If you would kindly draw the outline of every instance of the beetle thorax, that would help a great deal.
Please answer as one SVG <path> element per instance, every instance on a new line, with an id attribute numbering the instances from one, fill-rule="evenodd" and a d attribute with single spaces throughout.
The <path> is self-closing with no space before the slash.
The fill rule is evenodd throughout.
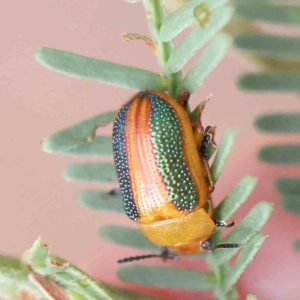
<path id="1" fill-rule="evenodd" d="M 146 237 L 156 245 L 172 247 L 177 253 L 186 254 L 198 253 L 201 249 L 201 243 L 208 239 L 211 235 L 215 226 L 215 225 L 209 214 L 202 208 L 191 213 L 175 219 L 171 219 L 155 222 L 151 224 L 140 224 L 140 228 Z"/>

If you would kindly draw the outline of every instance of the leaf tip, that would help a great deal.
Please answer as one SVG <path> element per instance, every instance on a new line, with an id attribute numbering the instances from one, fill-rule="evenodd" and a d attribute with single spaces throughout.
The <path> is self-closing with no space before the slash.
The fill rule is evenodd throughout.
<path id="1" fill-rule="evenodd" d="M 131 272 L 133 266 L 132 265 L 128 265 L 126 266 L 122 266 L 118 268 L 116 274 L 118 278 L 126 282 L 128 282 L 127 274 Z"/>
<path id="2" fill-rule="evenodd" d="M 234 138 L 239 132 L 239 128 L 233 127 L 229 127 L 231 128 L 228 128 L 226 132 L 230 132 L 232 136 L 233 134 Z"/>
<path id="3" fill-rule="evenodd" d="M 111 224 L 106 224 L 102 226 L 101 226 L 98 231 L 98 235 L 102 238 L 108 241 L 111 241 L 112 238 L 111 237 L 115 234 L 117 229 L 118 229 L 118 226 Z"/>
<path id="4" fill-rule="evenodd" d="M 300 251 L 300 239 L 296 239 L 298 240 L 295 240 L 293 245 L 295 250 L 298 251 Z"/>
<path id="5" fill-rule="evenodd" d="M 263 147 L 257 152 L 257 156 L 259 160 L 264 162 L 266 163 L 270 163 L 270 160 L 272 160 L 272 146 L 265 146 Z"/>
<path id="6" fill-rule="evenodd" d="M 48 250 L 49 248 L 48 244 L 46 244 L 42 236 L 38 236 L 38 237 L 34 243 L 34 245 L 36 245 L 42 248 L 43 249 L 44 249 Z"/>
<path id="7" fill-rule="evenodd" d="M 256 117 L 255 116 L 254 123 L 253 121 L 254 126 L 257 130 L 264 131 L 264 121 L 266 117 L 265 115 L 260 115 Z"/>
<path id="8" fill-rule="evenodd" d="M 86 206 L 85 196 L 86 192 L 86 190 L 83 190 L 79 192 L 75 197 L 76 202 L 79 204 L 83 206 Z"/>
<path id="9" fill-rule="evenodd" d="M 43 63 L 45 56 L 45 51 L 46 53 L 48 48 L 44 47 L 40 47 L 36 49 L 34 53 L 34 58 L 35 56 L 36 61 L 38 61 L 38 62 L 43 64 Z"/>
<path id="10" fill-rule="evenodd" d="M 270 212 L 271 213 L 274 208 L 274 203 L 269 201 L 262 201 L 258 203 L 261 205 L 265 205 L 263 206 L 267 207 Z"/>
<path id="11" fill-rule="evenodd" d="M 47 153 L 51 153 L 55 152 L 52 150 L 54 150 L 53 148 L 51 136 L 47 137 L 42 140 L 41 146 L 43 151 Z"/>
<path id="12" fill-rule="evenodd" d="M 258 181 L 258 178 L 252 175 L 249 174 L 244 176 L 245 180 L 248 180 L 246 181 L 253 183 L 251 184 L 256 185 Z"/>
<path id="13" fill-rule="evenodd" d="M 247 89 L 248 84 L 251 79 L 249 74 L 241 74 L 243 75 L 239 75 L 236 82 L 238 89 L 239 87 L 242 91 L 243 90 Z"/>
<path id="14" fill-rule="evenodd" d="M 257 297 L 255 295 L 249 294 L 248 293 L 246 300 L 257 300 Z"/>
<path id="15" fill-rule="evenodd" d="M 73 169 L 74 164 L 70 164 L 66 165 L 63 169 L 61 173 L 61 176 L 64 180 L 69 181 L 75 181 L 78 179 L 73 178 L 74 176 L 73 177 L 73 172 L 72 167 Z M 79 178 L 78 181 L 81 181 Z M 75 176 L 76 178 L 76 173 Z"/>

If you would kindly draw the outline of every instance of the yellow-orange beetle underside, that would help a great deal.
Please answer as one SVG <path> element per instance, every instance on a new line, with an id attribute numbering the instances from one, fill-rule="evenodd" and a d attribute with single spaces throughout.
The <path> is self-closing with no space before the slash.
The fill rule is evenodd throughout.
<path id="1" fill-rule="evenodd" d="M 113 131 L 113 147 L 115 164 L 124 203 L 125 211 L 130 218 L 139 223 L 141 229 L 145 236 L 155 244 L 168 247 L 180 254 L 186 254 L 197 253 L 203 250 L 202 243 L 209 239 L 215 226 L 212 216 L 212 208 L 209 201 L 210 185 L 210 176 L 207 162 L 200 150 L 204 133 L 200 119 L 197 124 L 192 124 L 182 105 L 166 93 L 154 91 L 146 91 L 135 94 L 120 110 L 115 121 Z"/>

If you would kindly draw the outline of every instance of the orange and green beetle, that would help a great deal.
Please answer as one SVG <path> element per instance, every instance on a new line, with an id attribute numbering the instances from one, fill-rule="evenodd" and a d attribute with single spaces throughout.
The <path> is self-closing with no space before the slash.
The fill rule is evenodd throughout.
<path id="1" fill-rule="evenodd" d="M 204 128 L 201 123 L 201 114 L 207 102 L 202 102 L 198 107 L 196 123 L 191 122 L 184 108 L 189 94 L 184 90 L 178 101 L 164 92 L 152 91 L 143 91 L 136 94 L 121 108 L 114 123 L 113 132 L 113 151 L 115 164 L 125 210 L 128 217 L 137 222 L 144 235 L 155 244 L 171 250 L 172 251 L 163 251 L 162 257 L 167 258 L 173 256 L 169 253 L 184 254 L 193 254 L 212 249 L 210 240 L 214 227 L 231 227 L 233 223 L 227 224 L 223 221 L 217 221 L 212 218 L 213 210 L 210 199 L 210 193 L 215 189 L 206 156 L 206 147 L 213 139 L 214 127 Z M 120 260 L 122 262 L 149 257 L 153 257 L 157 255 L 146 255 Z M 229 248 L 241 246 L 238 244 L 224 244 L 213 248 Z"/>

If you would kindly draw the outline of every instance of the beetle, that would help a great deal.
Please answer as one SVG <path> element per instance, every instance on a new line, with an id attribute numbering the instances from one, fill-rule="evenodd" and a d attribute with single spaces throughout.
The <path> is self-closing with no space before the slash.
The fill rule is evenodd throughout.
<path id="1" fill-rule="evenodd" d="M 129 218 L 138 223 L 141 231 L 154 244 L 164 247 L 160 255 L 153 254 L 127 258 L 118 261 L 119 263 L 152 257 L 172 258 L 182 254 L 193 254 L 218 248 L 231 248 L 240 247 L 240 244 L 223 244 L 212 247 L 210 238 L 215 227 L 233 227 L 234 222 L 228 224 L 224 221 L 214 220 L 212 216 L 213 212 L 210 195 L 214 188 L 214 184 L 207 158 L 206 150 L 209 143 L 214 144 L 214 127 L 209 126 L 204 128 L 201 121 L 201 116 L 207 101 L 202 102 L 196 109 L 196 122 L 191 122 L 185 108 L 190 94 L 184 89 L 180 94 L 178 101 L 166 93 L 157 91 L 141 91 L 132 96 L 120 109 L 115 120 L 113 128 L 113 155 L 125 211 Z"/>

